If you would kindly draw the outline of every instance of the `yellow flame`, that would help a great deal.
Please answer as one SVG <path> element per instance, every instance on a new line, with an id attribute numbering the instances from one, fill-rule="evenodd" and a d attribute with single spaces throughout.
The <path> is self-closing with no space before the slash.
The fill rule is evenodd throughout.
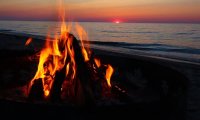
<path id="1" fill-rule="evenodd" d="M 45 96 L 49 96 L 49 92 L 50 94 L 49 90 L 45 90 L 44 94 Z"/>
<path id="2" fill-rule="evenodd" d="M 65 21 L 64 23 L 63 21 L 61 28 L 61 35 L 59 36 L 55 36 L 55 38 L 53 39 L 47 38 L 45 44 L 44 48 L 41 50 L 40 55 L 38 67 L 37 71 L 31 83 L 33 83 L 33 80 L 38 80 L 36 79 L 42 78 L 43 84 L 43 89 L 45 97 L 49 96 L 49 92 L 54 81 L 55 72 L 61 70 L 65 65 L 66 60 L 68 53 L 70 56 L 70 58 L 72 62 L 71 65 L 73 69 L 73 76 L 75 76 L 75 64 L 73 48 L 71 50 L 72 39 L 69 38 L 68 34 L 68 30 L 66 27 Z M 65 69 L 69 69 L 69 68 L 68 64 L 66 67 L 68 67 Z"/>
<path id="3" fill-rule="evenodd" d="M 108 86 L 111 87 L 111 83 L 110 80 L 114 71 L 114 70 L 111 65 L 108 65 L 108 68 L 107 68 L 105 77 L 107 81 Z"/>
<path id="4" fill-rule="evenodd" d="M 74 50 L 72 45 L 73 39 L 74 38 L 69 38 L 69 40 L 67 42 L 67 50 L 69 54 L 71 61 L 70 59 L 70 64 L 72 67 L 72 75 L 71 79 L 73 80 L 75 76 L 76 72 L 76 66 L 75 59 L 75 55 Z"/>
<path id="5" fill-rule="evenodd" d="M 66 75 L 68 75 L 69 71 L 69 62 L 66 67 Z"/>

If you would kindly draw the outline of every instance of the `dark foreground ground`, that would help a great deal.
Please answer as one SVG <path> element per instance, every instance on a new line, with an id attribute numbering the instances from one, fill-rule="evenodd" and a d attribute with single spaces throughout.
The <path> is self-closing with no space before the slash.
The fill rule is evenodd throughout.
<path id="1" fill-rule="evenodd" d="M 41 47 L 43 43 L 41 40 L 35 38 L 33 42 L 30 46 L 24 46 L 26 40 L 29 36 L 23 36 L 0 33 L 0 39 L 2 44 L 0 44 L 0 89 L 0 110 L 1 116 L 4 116 L 8 118 L 15 118 L 27 119 L 36 118 L 38 119 L 43 118 L 47 119 L 51 118 L 60 119 L 115 119 L 127 119 L 144 120 L 148 119 L 161 120 L 196 120 L 200 119 L 200 101 L 200 84 L 198 80 L 200 79 L 200 65 L 196 63 L 191 63 L 166 59 L 153 57 L 141 56 L 132 55 L 124 53 L 119 53 L 111 51 L 97 49 L 93 48 L 96 56 L 102 59 L 105 63 L 109 63 L 114 67 L 115 71 L 113 78 L 114 80 L 126 88 L 131 97 L 127 102 L 123 97 L 121 101 L 124 104 L 105 104 L 81 107 L 69 104 L 42 102 L 38 103 L 27 101 L 23 92 L 16 88 L 24 87 L 30 80 L 33 76 L 37 68 L 37 63 L 34 56 Z"/>

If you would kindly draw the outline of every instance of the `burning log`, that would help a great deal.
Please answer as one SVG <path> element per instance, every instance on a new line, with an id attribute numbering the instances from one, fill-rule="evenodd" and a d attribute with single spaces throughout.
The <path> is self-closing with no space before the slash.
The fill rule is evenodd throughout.
<path id="1" fill-rule="evenodd" d="M 44 98 L 43 85 L 41 77 L 40 79 L 34 81 L 34 82 L 30 90 L 28 97 L 30 101 L 35 100 L 43 100 Z"/>
<path id="2" fill-rule="evenodd" d="M 110 96 L 111 85 L 110 80 L 113 72 L 113 68 L 109 65 L 101 65 L 99 60 L 95 60 L 95 58 L 87 48 L 87 51 L 83 43 L 83 37 L 86 36 L 86 32 L 84 30 L 81 26 L 77 26 L 77 31 L 80 32 L 79 39 L 80 37 L 80 43 L 73 35 L 69 33 L 68 28 L 63 20 L 61 28 L 61 35 L 53 39 L 47 38 L 45 45 L 40 52 L 40 56 L 39 60 L 38 69 L 33 79 L 31 80 L 29 90 L 30 95 L 29 96 L 30 99 L 35 99 L 33 96 L 38 92 L 35 89 L 35 85 L 40 87 L 39 93 L 43 91 L 44 98 L 51 101 L 56 102 L 63 100 L 76 102 L 76 104 L 87 105 L 91 105 L 95 103 L 95 99 L 98 99 L 98 97 L 105 97 Z M 38 84 L 36 81 L 40 81 L 40 85 L 43 84 L 41 88 Z M 97 91 L 100 93 L 95 93 Z"/>
<path id="3" fill-rule="evenodd" d="M 50 92 L 50 97 L 51 101 L 56 102 L 60 101 L 61 99 L 61 91 L 62 85 L 65 79 L 66 68 L 65 70 L 64 67 L 61 71 L 57 71 L 55 74 L 55 78 L 54 83 L 52 86 L 52 88 Z"/>
<path id="4" fill-rule="evenodd" d="M 90 72 L 89 71 L 89 67 L 86 63 L 84 59 L 84 56 L 83 56 L 81 48 L 78 41 L 74 36 L 70 34 L 70 37 L 74 38 L 73 39 L 73 46 L 76 51 L 75 58 L 75 60 L 77 64 L 77 76 L 80 80 L 80 85 L 81 83 L 83 93 L 85 97 L 84 99 L 85 103 L 85 104 L 89 105 L 87 104 L 94 104 L 94 100 L 92 91 L 91 86 L 91 80 L 92 82 L 91 76 L 92 76 Z"/>
<path id="5" fill-rule="evenodd" d="M 74 81 L 74 87 L 75 95 L 74 97 L 80 99 L 76 99 L 78 103 L 90 104 L 94 103 L 94 100 L 92 90 L 90 86 L 91 76 L 87 65 L 82 54 L 81 48 L 77 39 L 71 34 L 69 34 L 69 39 L 72 39 L 73 41 L 72 46 L 76 52 L 75 55 L 75 61 L 77 65 L 77 72 L 76 77 Z M 61 91 L 62 85 L 65 79 L 65 76 L 66 70 L 64 66 L 63 69 L 59 71 L 56 72 L 53 86 L 52 87 L 50 94 L 50 99 L 54 101 L 59 101 L 61 96 Z M 65 66 L 66 66 L 68 61 L 66 60 Z M 79 97 L 82 96 L 82 98 Z"/>
<path id="6" fill-rule="evenodd" d="M 111 87 L 110 82 L 110 78 L 112 74 L 113 71 L 109 65 L 100 65 L 96 60 L 92 54 L 90 59 L 86 62 L 84 56 L 82 53 L 83 52 L 78 40 L 71 34 L 66 34 L 67 38 L 67 40 L 72 42 L 72 43 L 69 47 L 68 42 L 63 43 L 66 45 L 64 45 L 60 43 L 59 45 L 59 49 L 61 52 L 66 50 L 67 48 L 69 52 L 72 47 L 75 52 L 74 57 L 74 61 L 72 59 L 72 53 L 67 55 L 64 63 L 64 67 L 62 67 L 62 69 L 56 71 L 54 75 L 51 75 L 49 66 L 53 63 L 53 58 L 56 56 L 49 56 L 47 61 L 45 62 L 44 63 L 43 68 L 45 72 L 43 73 L 45 77 L 41 79 L 41 78 L 33 80 L 33 85 L 31 88 L 29 99 L 35 99 L 33 96 L 39 91 L 35 91 L 34 87 L 39 86 L 40 88 L 41 93 L 43 88 L 44 95 L 52 101 L 57 102 L 61 100 L 61 97 L 63 93 L 64 92 L 68 97 L 67 99 L 70 101 L 74 101 L 79 104 L 83 104 L 88 105 L 94 104 L 95 99 L 97 99 L 103 96 L 108 96 L 112 93 L 109 92 Z M 69 71 L 70 68 L 73 69 L 73 66 L 69 66 L 70 62 L 74 62 L 75 65 L 76 62 L 76 74 L 72 73 L 75 71 Z M 69 83 L 68 88 L 65 87 L 67 86 L 62 87 L 64 83 Z M 39 85 L 39 84 L 35 81 L 40 81 L 40 87 Z M 64 47 L 68 45 L 68 48 Z M 43 87 L 41 86 L 43 83 Z"/>
<path id="7" fill-rule="evenodd" d="M 116 85 L 114 85 L 111 90 L 112 93 L 115 94 L 115 98 L 116 97 L 121 101 L 127 103 L 131 103 L 133 99 L 127 92 L 127 91 Z"/>
<path id="8" fill-rule="evenodd" d="M 92 76 L 90 72 L 89 71 L 89 67 L 85 61 L 84 60 L 84 56 L 82 55 L 82 51 L 78 41 L 72 34 L 67 34 L 69 35 L 68 38 L 69 40 L 73 40 L 72 45 L 73 48 L 76 52 L 74 57 L 76 65 L 76 70 L 77 72 L 75 78 L 74 76 L 73 84 L 73 88 L 72 88 L 75 94 L 74 95 L 75 98 L 79 98 L 80 99 L 76 99 L 78 103 L 90 104 L 94 103 L 94 100 L 92 90 L 90 86 L 91 86 L 91 79 L 93 79 L 89 76 Z M 49 95 L 50 100 L 55 101 L 60 101 L 61 97 L 61 91 L 62 85 L 64 81 L 66 78 L 66 67 L 68 63 L 71 60 L 67 59 L 64 64 L 64 67 L 60 70 L 55 72 L 55 77 L 52 77 L 52 79 L 54 79 L 51 90 L 48 92 L 51 92 L 46 95 L 50 94 Z M 34 86 L 39 86 L 40 88 L 40 92 L 44 92 L 41 90 L 43 87 L 41 86 L 42 84 L 43 83 L 38 81 L 42 81 L 42 79 L 35 79 L 33 85 L 31 88 L 29 99 L 36 99 L 33 97 L 38 91 L 34 89 L 36 87 Z M 41 83 L 40 86 L 37 84 Z M 70 58 L 69 56 L 66 58 Z M 46 65 L 47 67 L 49 66 L 47 65 Z M 82 96 L 82 98 L 79 97 Z M 60 48 L 62 49 L 61 46 Z M 46 64 L 48 64 L 47 62 Z M 44 80 L 43 82 L 45 82 Z M 44 91 L 45 93 L 45 90 Z"/>

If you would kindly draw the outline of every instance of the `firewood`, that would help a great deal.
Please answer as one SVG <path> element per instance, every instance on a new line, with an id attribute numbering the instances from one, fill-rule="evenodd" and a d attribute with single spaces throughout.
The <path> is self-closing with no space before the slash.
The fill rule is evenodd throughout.
<path id="1" fill-rule="evenodd" d="M 63 69 L 59 70 L 61 71 L 56 71 L 53 85 L 52 86 L 50 93 L 50 100 L 54 102 L 57 102 L 61 100 L 61 90 L 64 79 L 65 81 L 65 76 L 66 70 L 64 66 Z"/>
<path id="2" fill-rule="evenodd" d="M 73 39 L 72 47 L 74 48 L 75 52 L 75 60 L 77 68 L 76 71 L 77 72 L 72 84 L 74 89 L 75 95 L 72 95 L 70 99 L 76 99 L 75 101 L 79 104 L 90 104 L 94 103 L 93 92 L 92 94 L 91 83 L 91 76 L 92 76 L 89 71 L 89 67 L 85 61 L 84 62 L 84 58 L 82 54 L 81 48 L 77 39 L 71 34 L 69 34 L 70 39 Z M 59 71 L 56 72 L 53 85 L 52 86 L 50 93 L 50 97 L 51 101 L 55 101 L 54 102 L 62 100 L 61 99 L 61 91 L 62 85 L 65 79 L 66 75 L 66 66 L 70 60 L 67 59 L 65 65 L 65 67 Z M 70 58 L 69 56 L 66 58 Z"/>
<path id="3" fill-rule="evenodd" d="M 133 100 L 133 99 L 127 92 L 127 91 L 117 85 L 114 85 L 111 90 L 111 91 L 115 96 L 116 98 L 123 102 L 127 103 L 131 103 Z"/>
<path id="4" fill-rule="evenodd" d="M 73 94 L 70 99 L 75 99 L 75 101 L 79 104 L 89 105 L 94 104 L 94 95 L 91 85 L 92 87 L 92 77 L 93 73 L 88 63 L 84 61 L 84 56 L 83 56 L 81 47 L 78 40 L 71 34 L 69 34 L 68 39 L 73 40 L 72 45 L 73 48 L 75 52 L 75 56 L 74 57 L 76 65 L 76 74 L 73 80 L 69 80 L 69 81 L 73 81 L 71 91 L 74 91 Z M 56 71 L 53 84 L 49 94 L 49 99 L 54 102 L 57 102 L 61 100 L 61 96 L 62 92 L 61 90 L 63 82 L 66 80 L 66 67 L 70 60 L 70 56 L 67 56 L 67 60 L 65 61 L 65 65 L 60 71 Z M 39 80 L 34 80 L 34 83 L 31 89 L 29 96 L 30 99 L 43 99 L 44 95 L 42 83 L 42 79 L 37 79 Z M 63 47 L 60 49 L 64 49 Z"/>
<path id="5" fill-rule="evenodd" d="M 77 39 L 71 34 L 70 33 L 70 37 L 74 38 L 73 39 L 73 44 L 72 42 L 75 52 L 75 59 L 77 66 L 77 77 L 79 78 L 81 86 L 83 93 L 82 91 L 84 98 L 84 103 L 88 105 L 90 104 L 94 104 L 94 99 L 91 86 L 91 76 L 92 76 L 89 71 L 89 69 L 85 61 L 84 60 L 84 56 L 82 54 L 81 48 Z"/>
<path id="6" fill-rule="evenodd" d="M 33 84 L 30 89 L 29 96 L 28 94 L 28 98 L 30 101 L 37 100 L 43 100 L 44 98 L 43 86 L 42 79 L 40 78 L 35 80 L 34 80 Z"/>

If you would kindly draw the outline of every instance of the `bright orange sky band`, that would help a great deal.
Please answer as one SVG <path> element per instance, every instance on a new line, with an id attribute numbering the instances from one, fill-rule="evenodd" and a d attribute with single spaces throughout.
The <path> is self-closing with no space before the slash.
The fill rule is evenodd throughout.
<path id="1" fill-rule="evenodd" d="M 199 15 L 200 7 L 200 0 L 142 0 L 65 0 L 64 6 L 66 7 L 66 11 L 68 18 L 72 21 L 99 21 L 112 22 L 118 20 L 122 22 L 183 22 L 200 23 L 200 13 Z M 57 20 L 58 5 L 56 0 L 0 0 L 0 20 Z"/>

